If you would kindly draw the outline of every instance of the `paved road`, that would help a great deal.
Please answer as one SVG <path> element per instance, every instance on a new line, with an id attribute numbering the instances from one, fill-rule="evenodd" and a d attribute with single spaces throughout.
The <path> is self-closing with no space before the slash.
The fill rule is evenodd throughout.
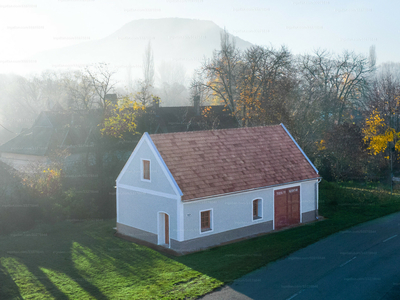
<path id="1" fill-rule="evenodd" d="M 335 234 L 316 243 L 294 253 L 284 259 L 276 261 L 237 280 L 220 290 L 204 296 L 201 300 L 272 299 L 282 300 L 343 299 L 361 300 L 372 299 L 391 300 L 400 299 L 400 212 L 365 223 Z"/>

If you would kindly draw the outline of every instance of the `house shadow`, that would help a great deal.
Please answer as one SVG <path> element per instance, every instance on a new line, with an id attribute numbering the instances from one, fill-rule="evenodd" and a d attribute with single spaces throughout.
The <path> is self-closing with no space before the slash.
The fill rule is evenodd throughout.
<path id="1" fill-rule="evenodd" d="M 250 262 L 257 261 L 261 258 L 266 255 L 264 247 L 265 240 L 276 232 L 275 231 L 238 239 L 222 243 L 216 246 L 207 249 L 189 253 L 182 255 L 170 255 L 169 253 L 165 253 L 168 257 L 189 267 L 201 273 L 226 283 L 229 283 L 238 278 L 235 275 L 231 276 L 233 270 L 236 269 L 246 261 Z M 245 273 L 253 270 L 252 267 L 248 266 L 241 272 L 244 276 Z M 248 251 L 250 247 L 251 251 Z"/>

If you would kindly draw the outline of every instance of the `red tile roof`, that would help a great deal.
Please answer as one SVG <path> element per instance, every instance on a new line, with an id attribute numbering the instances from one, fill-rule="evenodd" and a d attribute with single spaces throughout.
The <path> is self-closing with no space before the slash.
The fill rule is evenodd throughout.
<path id="1" fill-rule="evenodd" d="M 292 139 L 281 125 L 258 127 L 204 131 L 185 132 L 162 134 L 154 134 L 150 136 L 183 194 L 182 200 L 188 200 L 222 194 L 310 179 L 320 177 Z"/>

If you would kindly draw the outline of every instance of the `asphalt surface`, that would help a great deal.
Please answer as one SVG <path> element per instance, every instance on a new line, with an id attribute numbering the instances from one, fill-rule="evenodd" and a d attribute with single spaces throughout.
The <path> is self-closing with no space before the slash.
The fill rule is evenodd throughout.
<path id="1" fill-rule="evenodd" d="M 389 300 L 400 299 L 400 212 L 382 218 L 371 221 L 337 233 L 292 254 L 285 258 L 272 263 L 245 276 L 236 280 L 232 284 L 201 298 L 203 300 L 272 299 L 283 300 L 342 299 L 363 300 L 372 299 Z"/>

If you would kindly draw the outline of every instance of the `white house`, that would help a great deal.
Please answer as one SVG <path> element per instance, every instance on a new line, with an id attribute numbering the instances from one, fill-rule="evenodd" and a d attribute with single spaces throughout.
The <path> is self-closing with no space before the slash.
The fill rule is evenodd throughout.
<path id="1" fill-rule="evenodd" d="M 273 126 L 159 134 L 150 135 L 145 132 L 116 180 L 117 214 L 117 230 L 119 234 L 132 237 L 170 248 L 181 253 L 195 251 L 242 238 L 256 235 L 300 223 L 310 222 L 316 219 L 318 214 L 318 184 L 320 177 L 317 170 L 284 126 L 284 124 Z"/>

